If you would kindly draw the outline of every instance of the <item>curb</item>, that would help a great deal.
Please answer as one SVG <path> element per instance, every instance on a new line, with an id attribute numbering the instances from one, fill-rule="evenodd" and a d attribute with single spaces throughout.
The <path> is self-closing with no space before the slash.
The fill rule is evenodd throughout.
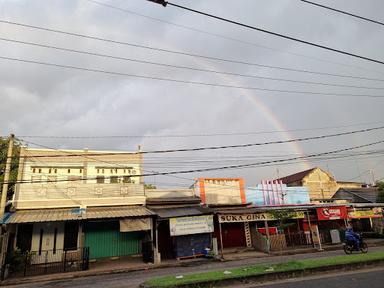
<path id="1" fill-rule="evenodd" d="M 232 259 L 214 259 L 189 262 L 178 262 L 174 263 L 153 265 L 149 266 L 143 267 L 122 268 L 114 270 L 94 270 L 82 271 L 71 273 L 53 274 L 42 276 L 33 276 L 15 279 L 8 279 L 0 282 L 0 286 L 15 285 L 19 285 L 27 283 L 36 283 L 80 278 L 86 277 L 108 275 L 125 273 L 148 270 L 157 269 L 169 268 L 176 267 L 189 267 L 194 266 L 201 265 L 201 263 L 210 263 L 214 261 L 221 262 L 228 262 L 248 259 L 253 258 L 266 258 L 287 255 L 309 254 L 308 253 L 320 252 L 316 248 L 299 251 L 295 250 L 291 251 L 276 251 L 261 257 L 250 255 Z M 342 246 L 338 245 L 326 247 L 325 251 L 334 251 L 342 249 Z M 371 244 L 369 247 L 383 246 L 379 245 Z"/>
<path id="2" fill-rule="evenodd" d="M 196 261 L 192 262 L 186 263 L 179 262 L 167 264 L 151 265 L 153 266 L 142 267 L 124 268 L 112 270 L 104 270 L 96 271 L 98 270 L 90 271 L 81 271 L 73 273 L 61 273 L 56 275 L 54 274 L 42 276 L 33 276 L 16 279 L 11 279 L 5 280 L 0 282 L 0 286 L 17 285 L 35 283 L 64 280 L 95 276 L 99 276 L 117 274 L 148 270 L 157 269 L 169 268 L 176 267 L 181 267 L 196 266 L 207 261 Z M 210 260 L 213 261 L 218 261 L 216 260 Z"/>
<path id="3" fill-rule="evenodd" d="M 280 280 L 303 277 L 315 275 L 320 275 L 332 271 L 336 270 L 343 271 L 349 271 L 359 269 L 370 268 L 380 266 L 384 263 L 384 258 L 379 260 L 373 260 L 355 263 L 345 264 L 340 264 L 320 267 L 304 269 L 299 269 L 283 272 L 265 272 L 267 273 L 252 276 L 242 277 L 236 277 L 229 279 L 225 279 L 213 281 L 202 281 L 194 283 L 186 284 L 174 285 L 171 287 L 194 288 L 200 288 L 207 287 L 207 288 L 224 286 L 231 285 L 235 286 L 242 284 L 257 284 L 261 282 Z M 142 284 L 139 286 L 142 288 L 155 288 L 158 286 L 149 286 Z"/>

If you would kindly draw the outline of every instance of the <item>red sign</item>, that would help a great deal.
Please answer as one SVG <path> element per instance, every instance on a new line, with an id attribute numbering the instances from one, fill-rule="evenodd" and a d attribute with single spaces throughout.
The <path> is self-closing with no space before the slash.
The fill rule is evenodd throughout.
<path id="1" fill-rule="evenodd" d="M 346 219 L 347 217 L 347 210 L 345 206 L 340 206 L 338 207 L 329 207 L 317 208 L 318 221 L 319 220 L 327 220 L 342 219 Z"/>
<path id="2" fill-rule="evenodd" d="M 277 227 L 269 227 L 269 229 L 268 230 L 270 235 L 276 235 L 278 232 Z M 258 232 L 264 235 L 266 235 L 266 228 L 258 228 Z"/>

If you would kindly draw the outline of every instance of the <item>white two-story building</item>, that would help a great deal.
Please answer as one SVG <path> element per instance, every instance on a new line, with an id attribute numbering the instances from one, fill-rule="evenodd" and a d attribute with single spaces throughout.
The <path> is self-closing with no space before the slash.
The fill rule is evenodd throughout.
<path id="1" fill-rule="evenodd" d="M 145 208 L 145 194 L 142 173 L 142 155 L 140 151 L 128 152 L 80 150 L 57 150 L 21 148 L 18 181 L 12 203 L 12 211 L 7 214 L 4 222 L 9 225 L 13 235 L 10 239 L 14 246 L 24 251 L 32 251 L 36 256 L 33 261 L 37 262 L 58 261 L 63 255 L 63 251 L 74 251 L 84 247 L 89 247 L 90 258 L 94 259 L 142 254 L 142 241 L 151 242 L 153 234 L 152 219 L 153 213 Z"/>

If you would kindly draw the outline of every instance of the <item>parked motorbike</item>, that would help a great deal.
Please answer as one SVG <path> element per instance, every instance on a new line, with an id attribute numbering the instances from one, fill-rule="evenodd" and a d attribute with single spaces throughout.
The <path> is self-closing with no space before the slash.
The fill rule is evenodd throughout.
<path id="1" fill-rule="evenodd" d="M 362 235 L 359 235 L 360 245 L 360 250 L 357 249 L 357 246 L 355 242 L 353 241 L 346 241 L 343 246 L 343 249 L 346 254 L 352 254 L 354 250 L 355 251 L 359 251 L 362 253 L 367 253 L 368 251 L 368 245 L 365 243 L 363 238 Z"/>

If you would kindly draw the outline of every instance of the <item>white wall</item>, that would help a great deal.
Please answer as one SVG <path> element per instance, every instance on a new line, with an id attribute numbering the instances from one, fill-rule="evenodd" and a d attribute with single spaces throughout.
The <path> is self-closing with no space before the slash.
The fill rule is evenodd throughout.
<path id="1" fill-rule="evenodd" d="M 53 262 L 60 261 L 62 256 L 62 251 L 64 247 L 64 222 L 51 222 L 47 223 L 33 223 L 33 230 L 31 247 L 31 251 L 37 251 L 35 256 L 33 258 L 33 262 L 36 263 Z M 40 234 L 41 228 L 43 231 L 42 243 L 41 250 L 43 251 L 41 255 L 38 254 L 40 241 Z M 53 254 L 54 242 L 54 235 L 55 229 L 57 229 L 56 244 L 56 252 L 57 253 Z M 47 257 L 45 250 L 50 250 Z M 22 235 L 19 236 L 22 237 Z"/>

